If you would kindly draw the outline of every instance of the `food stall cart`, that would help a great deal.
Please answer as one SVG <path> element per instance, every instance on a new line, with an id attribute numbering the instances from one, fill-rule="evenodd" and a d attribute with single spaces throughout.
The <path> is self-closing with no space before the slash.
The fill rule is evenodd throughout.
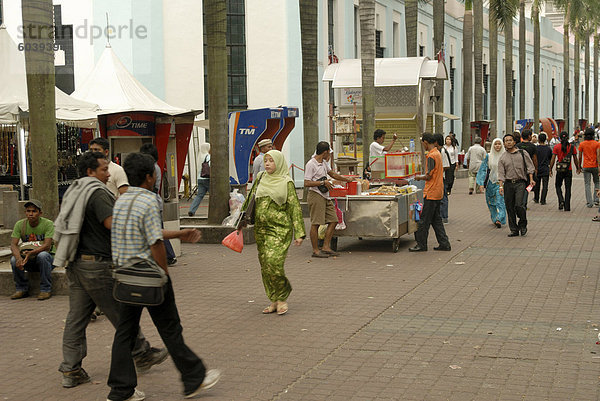
<path id="1" fill-rule="evenodd" d="M 447 80 L 447 71 L 443 60 L 432 60 L 427 57 L 406 57 L 402 58 L 380 58 L 375 60 L 374 68 L 375 104 L 375 129 L 384 129 L 387 133 L 384 147 L 392 142 L 392 134 L 397 134 L 398 138 L 391 151 L 404 151 L 412 141 L 415 147 L 411 151 L 421 152 L 420 138 L 423 132 L 433 132 L 433 119 L 434 113 L 446 118 L 457 118 L 441 112 L 441 104 L 436 104 L 435 87 L 438 81 Z M 322 80 L 329 82 L 334 94 L 330 111 L 330 133 L 336 159 L 345 156 L 353 156 L 359 164 L 359 170 L 363 171 L 363 152 L 367 150 L 373 139 L 373 132 L 362 132 L 362 83 L 360 59 L 345 59 L 337 63 L 332 63 L 326 68 Z"/>
<path id="2" fill-rule="evenodd" d="M 403 235 L 415 232 L 417 228 L 417 222 L 414 205 L 418 202 L 423 202 L 423 192 L 415 187 L 407 185 L 401 187 L 388 184 L 367 189 L 366 181 L 360 181 L 360 188 L 357 182 L 350 183 L 342 188 L 333 188 L 329 194 L 336 199 L 338 206 L 344 214 L 345 229 L 335 231 L 331 246 L 337 250 L 337 237 L 346 237 L 392 239 L 392 252 L 397 252 L 399 248 L 399 238 Z M 383 161 L 384 167 L 383 175 L 380 180 L 384 183 L 386 179 L 410 179 L 420 172 L 420 155 L 416 152 L 407 152 L 396 154 L 386 154 Z"/>
<path id="3" fill-rule="evenodd" d="M 414 233 L 417 228 L 417 221 L 415 221 L 415 213 L 413 205 L 417 202 L 423 202 L 423 194 L 421 189 L 411 193 L 400 193 L 385 195 L 374 194 L 370 195 L 351 195 L 341 198 L 337 198 L 338 206 L 344 214 L 344 222 L 346 226 L 345 230 L 335 230 L 331 245 L 333 250 L 337 250 L 337 237 L 355 237 L 359 238 L 392 239 L 392 249 L 394 253 L 398 251 L 400 243 L 399 239 L 402 235 Z"/>

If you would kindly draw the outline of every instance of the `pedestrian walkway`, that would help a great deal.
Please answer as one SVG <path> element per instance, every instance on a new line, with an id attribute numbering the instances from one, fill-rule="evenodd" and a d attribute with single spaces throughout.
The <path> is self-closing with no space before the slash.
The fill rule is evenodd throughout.
<path id="1" fill-rule="evenodd" d="M 390 242 L 341 238 L 338 247 L 342 254 L 337 258 L 314 260 L 308 243 L 291 249 L 285 268 L 294 289 L 289 300 L 290 310 L 285 316 L 260 314 L 268 302 L 264 294 L 255 245 L 247 245 L 241 255 L 218 245 L 183 245 L 185 254 L 171 270 L 186 341 L 204 360 L 208 367 L 223 369 L 222 380 L 201 398 L 212 400 L 592 400 L 600 399 L 600 345 L 596 345 L 600 326 L 600 294 L 596 286 L 600 278 L 600 223 L 590 221 L 598 210 L 586 208 L 582 178 L 578 175 L 573 184 L 572 212 L 559 212 L 553 187 L 546 206 L 529 203 L 529 231 L 527 237 L 507 238 L 508 228 L 496 229 L 490 220 L 483 194 L 467 196 L 467 180 L 458 180 L 450 197 L 450 223 L 445 226 L 452 245 L 452 252 L 408 253 L 414 242 L 410 236 L 402 237 L 399 253 L 392 253 Z M 56 296 L 42 303 L 30 298 L 20 301 L 0 300 L 0 400 L 105 400 L 113 328 L 103 315 L 88 327 L 88 355 L 83 364 L 93 382 L 65 390 L 60 385 L 61 340 L 69 297 Z M 181 400 L 181 383 L 170 359 L 139 378 L 139 388 L 147 393 L 147 400 Z M 145 311 L 141 322 L 144 332 L 154 346 L 163 344 Z M 431 231 L 430 249 L 437 245 Z"/>

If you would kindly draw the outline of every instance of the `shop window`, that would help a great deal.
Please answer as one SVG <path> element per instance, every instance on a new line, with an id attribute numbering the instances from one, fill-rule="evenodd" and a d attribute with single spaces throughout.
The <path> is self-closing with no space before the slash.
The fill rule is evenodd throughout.
<path id="1" fill-rule="evenodd" d="M 247 76 L 246 63 L 245 17 L 245 5 L 244 0 L 226 0 L 227 14 L 227 33 L 226 38 L 228 57 L 228 107 L 229 111 L 242 110 L 247 108 L 247 85 L 246 80 Z M 208 94 L 206 61 L 206 28 L 204 28 L 204 62 L 205 70 L 204 80 L 205 102 L 205 114 L 208 114 Z"/>
<path id="2" fill-rule="evenodd" d="M 328 39 L 329 59 L 329 63 L 335 62 L 334 41 L 334 0 L 328 0 Z M 329 102 L 333 104 L 334 100 L 334 90 L 331 83 L 327 86 L 329 86 Z"/>
<path id="3" fill-rule="evenodd" d="M 552 112 L 551 114 L 552 118 L 555 118 L 555 105 L 556 89 L 555 80 L 556 79 L 552 78 L 551 98 L 551 106 Z"/>
<path id="4" fill-rule="evenodd" d="M 384 56 L 384 52 L 385 48 L 381 47 L 381 37 L 382 31 L 375 30 L 376 37 L 375 52 L 375 57 L 378 58 L 383 58 Z"/>
<path id="5" fill-rule="evenodd" d="M 64 92 L 70 95 L 74 90 L 74 66 L 73 43 L 73 25 L 62 25 L 62 13 L 60 5 L 54 5 L 54 12 L 55 38 L 55 44 L 59 46 L 59 52 L 64 52 L 64 65 L 59 65 L 55 66 L 55 74 L 56 86 Z M 0 5 L 3 3 L 0 0 Z"/>
<path id="6" fill-rule="evenodd" d="M 451 55 L 449 64 L 450 66 L 450 114 L 455 114 L 455 71 L 456 69 L 454 65 L 454 57 Z M 454 133 L 454 120 L 450 120 L 450 131 Z"/>
<path id="7" fill-rule="evenodd" d="M 515 118 L 516 114 L 516 95 L 515 97 L 516 89 L 516 85 L 515 72 L 513 69 L 512 74 L 512 84 L 511 97 L 512 113 L 513 119 Z"/>
<path id="8" fill-rule="evenodd" d="M 489 75 L 487 69 L 488 68 L 487 64 L 484 64 L 483 67 L 483 95 L 482 93 L 483 99 L 483 118 L 487 120 L 489 120 L 489 106 L 488 95 L 489 89 L 488 91 L 489 85 Z"/>

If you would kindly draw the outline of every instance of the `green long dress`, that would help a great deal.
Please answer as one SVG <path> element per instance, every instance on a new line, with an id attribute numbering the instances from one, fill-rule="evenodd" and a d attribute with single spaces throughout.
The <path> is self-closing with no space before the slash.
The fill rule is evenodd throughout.
<path id="1" fill-rule="evenodd" d="M 269 197 L 255 198 L 255 224 L 254 228 L 263 282 L 267 296 L 271 302 L 286 301 L 292 290 L 291 284 L 285 275 L 284 264 L 292 239 L 304 238 L 306 234 L 300 205 L 293 182 L 288 182 L 287 202 L 280 206 Z M 249 199 L 256 190 L 256 185 L 253 186 L 242 209 L 245 210 Z"/>

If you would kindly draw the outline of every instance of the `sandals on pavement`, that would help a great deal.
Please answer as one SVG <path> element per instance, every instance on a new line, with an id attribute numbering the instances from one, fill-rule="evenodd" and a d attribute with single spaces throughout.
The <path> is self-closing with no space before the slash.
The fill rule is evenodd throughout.
<path id="1" fill-rule="evenodd" d="M 281 301 L 277 303 L 277 313 L 278 315 L 282 315 L 288 312 L 288 306 L 287 302 L 281 302 Z"/>
<path id="2" fill-rule="evenodd" d="M 339 253 L 335 251 L 321 250 L 321 252 L 327 255 L 332 256 L 340 256 L 340 254 Z"/>
<path id="3" fill-rule="evenodd" d="M 312 257 L 319 258 L 328 258 L 329 256 L 329 255 L 323 252 L 315 253 L 313 251 Z"/>
<path id="4" fill-rule="evenodd" d="M 592 217 L 592 221 L 600 222 L 600 215 L 595 216 L 593 219 Z"/>
<path id="5" fill-rule="evenodd" d="M 275 312 L 277 309 L 277 303 L 272 303 L 261 312 L 264 314 L 269 314 Z"/>

